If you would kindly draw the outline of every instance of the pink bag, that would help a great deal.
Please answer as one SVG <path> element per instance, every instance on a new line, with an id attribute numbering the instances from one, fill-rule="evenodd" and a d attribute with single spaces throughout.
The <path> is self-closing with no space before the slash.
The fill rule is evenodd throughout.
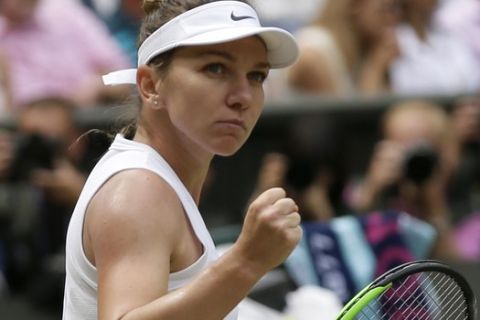
<path id="1" fill-rule="evenodd" d="M 476 213 L 469 216 L 460 223 L 455 229 L 455 236 L 456 246 L 458 251 L 462 257 L 469 260 L 473 260 L 480 261 L 480 213 Z"/>

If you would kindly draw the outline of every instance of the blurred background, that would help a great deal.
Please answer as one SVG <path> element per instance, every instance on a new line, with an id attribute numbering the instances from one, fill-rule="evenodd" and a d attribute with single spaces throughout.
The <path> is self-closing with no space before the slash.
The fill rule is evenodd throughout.
<path id="1" fill-rule="evenodd" d="M 215 157 L 199 208 L 218 246 L 227 246 L 235 240 L 240 230 L 245 210 L 253 197 L 272 186 L 283 186 L 299 204 L 304 223 L 304 240 L 285 263 L 266 277 L 249 296 L 264 305 L 281 312 L 285 307 L 288 294 L 308 284 L 330 290 L 343 303 L 376 276 L 396 265 L 413 260 L 431 258 L 447 262 L 466 276 L 478 294 L 480 290 L 480 36 L 480 0 L 296 0 L 252 0 L 264 25 L 281 26 L 294 34 L 300 46 L 300 57 L 296 64 L 284 70 L 272 70 L 265 84 L 266 104 L 262 117 L 248 142 L 236 155 L 228 158 Z M 103 133 L 121 126 L 131 117 L 130 108 L 137 103 L 131 86 L 106 87 L 101 84 L 101 74 L 136 65 L 136 34 L 142 18 L 141 0 L 0 0 L 0 319 L 60 319 L 63 295 L 65 233 L 72 210 L 86 177 L 109 145 L 111 139 Z"/>

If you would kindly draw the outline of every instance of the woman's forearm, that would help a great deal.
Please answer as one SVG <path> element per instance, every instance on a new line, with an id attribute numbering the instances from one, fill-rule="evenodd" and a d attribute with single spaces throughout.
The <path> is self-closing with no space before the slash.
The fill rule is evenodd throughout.
<path id="1" fill-rule="evenodd" d="M 123 320 L 159 320 L 164 319 L 175 320 L 186 319 L 219 320 L 224 319 L 227 315 L 248 293 L 253 286 L 266 272 L 237 257 L 234 252 L 230 251 L 225 254 L 188 285 L 177 290 L 171 292 L 142 307 L 132 310 L 120 318 Z"/>

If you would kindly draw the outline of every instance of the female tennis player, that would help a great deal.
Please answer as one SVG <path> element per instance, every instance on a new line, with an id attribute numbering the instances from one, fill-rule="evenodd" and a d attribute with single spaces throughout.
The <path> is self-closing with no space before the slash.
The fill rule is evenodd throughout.
<path id="1" fill-rule="evenodd" d="M 212 240 L 197 208 L 203 185 L 212 158 L 216 155 L 226 156 L 234 154 L 246 140 L 260 115 L 264 100 L 262 85 L 270 69 L 288 66 L 295 61 L 298 51 L 294 38 L 282 29 L 261 27 L 255 9 L 243 1 L 173 0 L 144 1 L 145 17 L 139 36 L 138 69 L 113 72 L 103 78 L 107 85 L 136 83 L 141 102 L 133 134 L 117 134 L 110 148 L 91 173 L 75 208 L 68 230 L 66 253 L 66 278 L 63 320 L 113 319 L 169 319 L 236 319 L 236 306 L 260 278 L 283 261 L 301 238 L 300 218 L 297 205 L 279 187 L 268 190 L 253 201 L 246 214 L 243 229 L 237 241 L 228 252 L 218 257 Z"/>

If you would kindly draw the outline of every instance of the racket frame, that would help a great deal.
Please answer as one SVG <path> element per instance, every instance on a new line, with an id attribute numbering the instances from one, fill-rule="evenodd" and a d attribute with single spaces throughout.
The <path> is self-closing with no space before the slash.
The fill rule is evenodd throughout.
<path id="1" fill-rule="evenodd" d="M 382 294 L 393 285 L 393 282 L 413 274 L 423 272 L 441 272 L 451 277 L 460 287 L 466 299 L 467 305 L 468 320 L 475 320 L 476 312 L 476 299 L 472 289 L 465 278 L 461 274 L 445 264 L 435 260 L 418 260 L 403 264 L 393 268 L 377 278 L 352 298 L 341 310 L 336 320 L 352 320 L 359 313 L 361 309 L 374 299 Z"/>

